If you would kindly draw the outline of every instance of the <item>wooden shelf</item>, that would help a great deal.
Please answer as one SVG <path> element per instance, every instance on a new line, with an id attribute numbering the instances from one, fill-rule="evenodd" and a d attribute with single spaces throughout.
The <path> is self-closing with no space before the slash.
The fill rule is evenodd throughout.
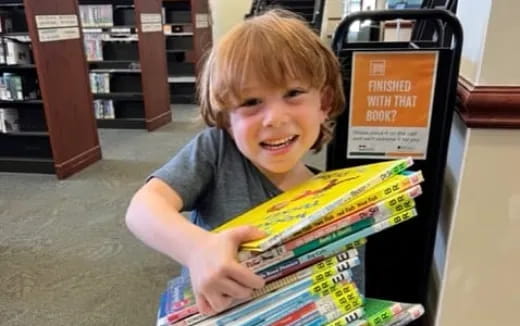
<path id="1" fill-rule="evenodd" d="M 119 73 L 124 74 L 140 74 L 142 70 L 138 69 L 91 69 L 90 72 L 93 73 L 104 73 L 115 74 Z"/>
<path id="2" fill-rule="evenodd" d="M 194 76 L 171 76 L 168 78 L 168 82 L 171 83 L 195 83 L 196 81 L 196 77 Z"/>
<path id="3" fill-rule="evenodd" d="M 13 107 L 16 106 L 16 107 L 21 106 L 32 106 L 36 105 L 39 106 L 43 105 L 43 101 L 41 100 L 12 100 L 14 101 L 6 100 L 0 100 L 0 106 L 4 107 L 13 106 Z"/>
<path id="4" fill-rule="evenodd" d="M 18 131 L 16 132 L 0 133 L 0 136 L 9 137 L 49 137 L 49 133 L 48 132 L 40 131 Z"/>
<path id="5" fill-rule="evenodd" d="M 21 7 L 11 11 L 3 10 L 7 16 L 12 14 L 13 26 L 22 32 L 2 33 L 0 37 L 16 39 L 23 42 L 31 42 L 31 50 L 35 65 L 0 65 L 0 71 L 10 71 L 29 79 L 30 84 L 38 84 L 42 99 L 33 100 L 0 101 L 2 107 L 18 109 L 21 130 L 47 130 L 45 131 L 21 131 L 0 134 L 0 172 L 54 173 L 59 178 L 65 178 L 77 172 L 101 158 L 101 152 L 91 102 L 90 87 L 84 53 L 84 45 L 81 37 L 55 41 L 39 42 L 39 31 L 34 17 L 40 15 L 72 15 L 79 16 L 76 0 L 24 0 L 22 4 L 11 5 Z M 7 1 L 0 1 L 0 10 L 7 5 Z M 29 32 L 23 32 L 25 26 Z M 38 81 L 30 81 L 33 77 Z"/>
<path id="6" fill-rule="evenodd" d="M 34 64 L 19 64 L 11 65 L 3 64 L 1 65 L 0 66 L 0 72 L 20 71 L 21 70 L 34 70 L 36 69 L 36 65 Z"/>
<path id="7" fill-rule="evenodd" d="M 108 99 L 116 100 L 137 101 L 142 101 L 143 99 L 143 93 L 131 92 L 113 92 L 109 93 L 97 93 L 93 94 L 94 98 L 97 99 Z"/>
<path id="8" fill-rule="evenodd" d="M 115 119 L 97 119 L 97 124 L 98 128 L 102 128 L 123 129 L 146 129 L 146 122 L 144 118 L 138 119 L 140 118 L 117 118 Z"/>
<path id="9" fill-rule="evenodd" d="M 34 173 L 53 174 L 56 172 L 53 160 L 49 158 L 35 158 L 13 157 L 0 157 L 0 171 L 6 172 L 17 173 Z"/>

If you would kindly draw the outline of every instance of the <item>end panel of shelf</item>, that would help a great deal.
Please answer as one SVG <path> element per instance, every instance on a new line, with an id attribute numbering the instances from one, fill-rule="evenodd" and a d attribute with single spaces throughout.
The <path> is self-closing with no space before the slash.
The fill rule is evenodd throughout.
<path id="1" fill-rule="evenodd" d="M 170 103 L 169 94 L 167 61 L 166 56 L 165 37 L 162 29 L 154 32 L 143 32 L 143 28 L 139 28 L 139 55 L 142 73 L 141 75 L 145 106 L 145 117 L 148 131 L 155 129 L 160 125 L 166 124 L 171 121 Z M 135 0 L 136 20 L 141 27 L 141 13 L 151 13 L 162 14 L 162 0 Z"/>
<path id="2" fill-rule="evenodd" d="M 92 96 L 90 92 L 90 83 L 85 58 L 83 41 L 80 37 L 56 41 L 40 42 L 35 17 L 39 15 L 50 15 L 63 14 L 80 16 L 76 0 L 24 0 L 25 12 L 28 28 L 32 42 L 34 58 L 37 68 L 39 84 L 44 104 L 44 108 L 56 171 L 58 178 L 63 178 L 81 169 L 101 157 L 95 118 L 92 109 Z"/>

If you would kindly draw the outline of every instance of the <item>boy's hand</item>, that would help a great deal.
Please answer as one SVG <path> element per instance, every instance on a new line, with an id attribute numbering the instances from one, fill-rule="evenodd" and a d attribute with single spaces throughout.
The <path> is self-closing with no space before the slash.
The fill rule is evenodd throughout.
<path id="1" fill-rule="evenodd" d="M 193 289 L 199 310 L 202 314 L 214 314 L 227 309 L 235 299 L 245 299 L 251 296 L 253 290 L 261 288 L 266 284 L 263 279 L 244 266 L 237 262 L 236 257 L 240 244 L 244 242 L 261 238 L 266 235 L 261 231 L 251 226 L 245 226 L 232 229 L 216 234 L 210 233 L 206 240 L 193 249 L 191 258 L 188 263 Z"/>

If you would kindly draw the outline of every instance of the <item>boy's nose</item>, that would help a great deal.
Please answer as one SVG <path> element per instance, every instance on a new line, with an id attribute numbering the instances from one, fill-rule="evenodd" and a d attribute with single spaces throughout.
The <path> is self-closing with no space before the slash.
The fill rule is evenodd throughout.
<path id="1" fill-rule="evenodd" d="M 287 109 L 283 104 L 274 104 L 270 105 L 265 109 L 263 123 L 264 127 L 269 127 L 278 128 L 284 126 L 288 122 L 288 118 Z"/>

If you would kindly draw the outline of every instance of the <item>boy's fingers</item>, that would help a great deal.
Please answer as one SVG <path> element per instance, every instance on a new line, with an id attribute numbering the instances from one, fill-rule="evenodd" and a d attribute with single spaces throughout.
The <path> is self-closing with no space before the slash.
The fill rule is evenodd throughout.
<path id="1" fill-rule="evenodd" d="M 211 315 L 215 314 L 215 312 L 211 307 L 209 303 L 205 298 L 205 297 L 199 294 L 196 294 L 196 302 L 200 313 L 206 315 Z"/>
<path id="2" fill-rule="evenodd" d="M 255 274 L 248 268 L 236 262 L 229 270 L 229 276 L 234 280 L 240 284 L 248 288 L 254 289 L 258 289 L 262 288 L 265 284 L 265 280 L 259 276 Z"/>
<path id="3" fill-rule="evenodd" d="M 252 226 L 240 226 L 242 227 L 237 227 L 229 230 L 228 233 L 235 243 L 238 245 L 244 242 L 260 239 L 266 236 L 264 232 L 257 228 Z"/>
<path id="4" fill-rule="evenodd" d="M 213 311 L 216 313 L 223 311 L 231 305 L 232 299 L 231 297 L 220 295 L 222 294 L 212 294 L 207 296 L 207 299 Z"/>
<path id="5" fill-rule="evenodd" d="M 240 299 L 246 299 L 250 297 L 252 293 L 251 289 L 244 286 L 228 278 L 223 279 L 219 280 L 219 289 L 225 294 L 233 298 Z"/>

